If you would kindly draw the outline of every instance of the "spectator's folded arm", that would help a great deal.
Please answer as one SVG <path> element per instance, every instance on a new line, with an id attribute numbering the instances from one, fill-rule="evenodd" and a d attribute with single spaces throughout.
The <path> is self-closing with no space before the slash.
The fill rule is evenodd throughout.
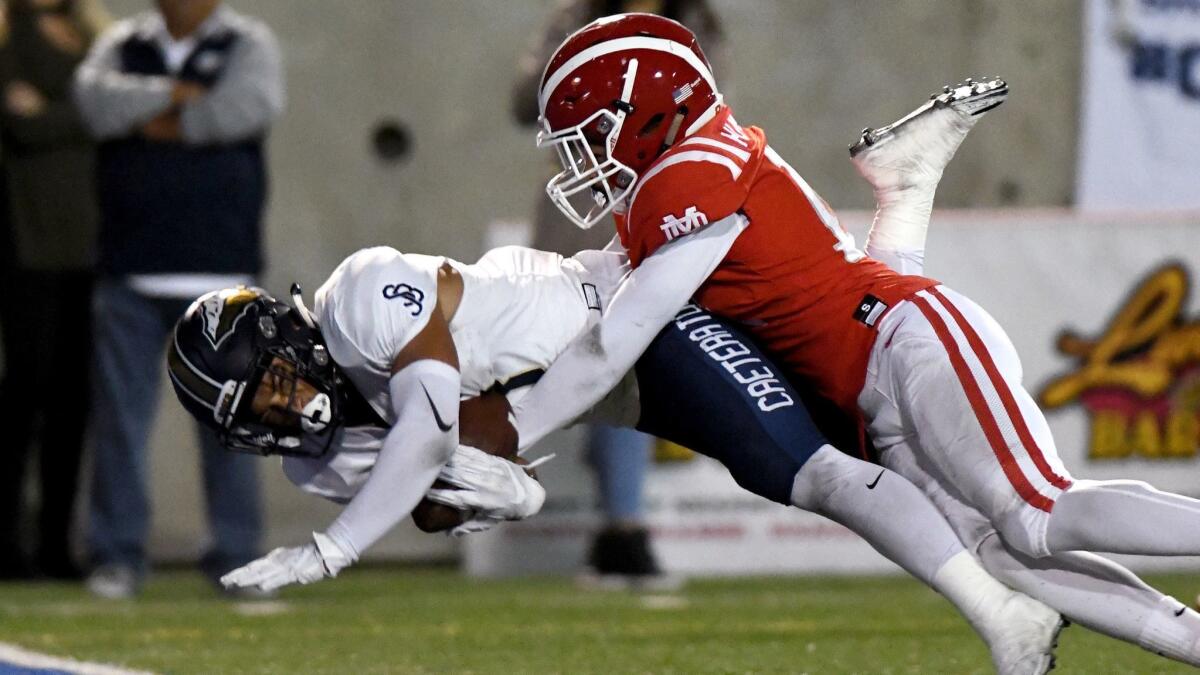
<path id="1" fill-rule="evenodd" d="M 101 140 L 127 135 L 171 106 L 174 83 L 170 77 L 125 74 L 120 70 L 118 52 L 120 46 L 130 33 L 133 24 L 123 22 L 100 36 L 76 71 L 73 92 L 83 122 L 94 137 Z"/>
<path id="2" fill-rule="evenodd" d="M 235 142 L 261 134 L 282 111 L 284 104 L 284 85 L 281 53 L 275 38 L 265 26 L 256 26 L 254 30 L 247 31 L 233 52 L 222 77 L 208 93 L 183 106 L 180 117 L 182 138 L 187 142 L 195 144 Z"/>

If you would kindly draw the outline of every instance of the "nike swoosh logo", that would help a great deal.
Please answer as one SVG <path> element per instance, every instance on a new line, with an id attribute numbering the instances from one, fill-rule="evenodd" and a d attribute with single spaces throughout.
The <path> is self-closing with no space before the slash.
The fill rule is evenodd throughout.
<path id="1" fill-rule="evenodd" d="M 867 489 L 872 490 L 876 487 L 886 470 L 881 470 L 880 472 L 874 480 L 866 485 Z"/>
<path id="2" fill-rule="evenodd" d="M 1187 607 L 1183 605 L 1178 611 L 1174 613 L 1174 616 L 1178 617 L 1180 616 L 1186 611 Z"/>
<path id="3" fill-rule="evenodd" d="M 446 424 L 442 418 L 437 407 L 434 403 L 431 396 L 423 383 L 421 383 L 422 388 L 426 396 L 433 413 L 438 428 L 443 432 L 449 432 L 453 427 L 455 423 Z"/>

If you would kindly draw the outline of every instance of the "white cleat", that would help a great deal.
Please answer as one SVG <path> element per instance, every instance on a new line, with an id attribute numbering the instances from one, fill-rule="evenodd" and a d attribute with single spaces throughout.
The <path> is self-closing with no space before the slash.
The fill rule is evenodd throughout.
<path id="1" fill-rule="evenodd" d="M 1011 590 L 1011 596 L 1004 602 L 999 604 L 996 612 L 989 620 L 987 630 L 980 630 L 990 650 L 994 667 L 999 675 L 1043 675 L 1056 666 L 1054 653 L 1060 632 L 1068 624 L 1057 611 L 1030 597 Z"/>
<path id="2" fill-rule="evenodd" d="M 897 190 L 926 185 L 936 185 L 945 167 L 974 124 L 988 111 L 1000 105 L 1008 95 L 1008 84 L 999 78 L 978 83 L 968 78 L 964 83 L 953 87 L 947 85 L 940 94 L 935 94 L 924 104 L 896 122 L 878 129 L 865 128 L 858 141 L 849 147 L 851 161 L 876 192 Z"/>

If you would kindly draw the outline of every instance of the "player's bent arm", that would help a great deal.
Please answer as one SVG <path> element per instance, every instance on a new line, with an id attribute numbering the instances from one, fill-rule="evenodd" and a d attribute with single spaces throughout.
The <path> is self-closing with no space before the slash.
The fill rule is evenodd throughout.
<path id="1" fill-rule="evenodd" d="M 431 487 L 458 444 L 458 414 L 461 383 L 456 352 L 446 318 L 436 309 L 425 328 L 406 345 L 393 363 L 389 386 L 395 422 L 384 440 L 377 459 L 364 485 L 330 527 L 326 533 L 354 559 L 408 515 Z"/>
<path id="2" fill-rule="evenodd" d="M 576 338 L 551 366 L 543 377 L 514 407 L 513 411 L 520 449 L 525 449 L 555 430 L 569 424 L 603 398 L 632 366 L 657 334 L 689 299 L 725 256 L 748 222 L 743 215 L 734 214 L 711 224 L 707 228 L 662 246 L 630 273 L 615 294 L 608 310 L 597 324 Z"/>

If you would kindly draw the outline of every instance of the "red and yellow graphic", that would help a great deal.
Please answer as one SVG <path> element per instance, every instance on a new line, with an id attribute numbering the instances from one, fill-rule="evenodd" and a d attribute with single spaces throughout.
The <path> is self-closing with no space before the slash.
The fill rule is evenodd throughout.
<path id="1" fill-rule="evenodd" d="M 1066 330 L 1056 342 L 1059 352 L 1079 359 L 1076 369 L 1052 380 L 1040 391 L 1039 402 L 1045 410 L 1057 408 L 1079 401 L 1090 414 L 1091 431 L 1088 456 L 1092 459 L 1148 458 L 1161 459 L 1194 458 L 1200 449 L 1200 316 L 1187 320 L 1183 314 L 1189 288 L 1188 272 L 1179 264 L 1169 264 L 1153 272 L 1132 292 L 1104 331 L 1094 339 L 1084 338 Z"/>

